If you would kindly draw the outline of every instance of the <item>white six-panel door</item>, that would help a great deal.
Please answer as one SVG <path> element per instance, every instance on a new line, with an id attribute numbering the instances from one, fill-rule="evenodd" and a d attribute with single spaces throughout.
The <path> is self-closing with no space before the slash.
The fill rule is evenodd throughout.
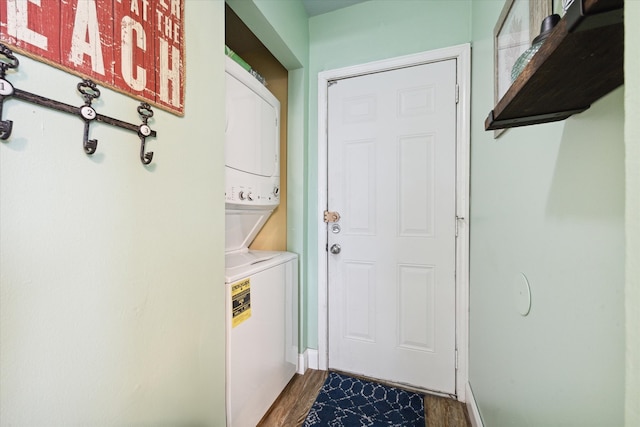
<path id="1" fill-rule="evenodd" d="M 330 368 L 453 394 L 456 390 L 455 366 L 456 322 L 455 274 L 456 260 L 456 61 L 452 59 L 334 81 L 328 89 L 328 210 L 340 212 L 341 219 L 328 227 L 328 283 L 328 362 Z"/>

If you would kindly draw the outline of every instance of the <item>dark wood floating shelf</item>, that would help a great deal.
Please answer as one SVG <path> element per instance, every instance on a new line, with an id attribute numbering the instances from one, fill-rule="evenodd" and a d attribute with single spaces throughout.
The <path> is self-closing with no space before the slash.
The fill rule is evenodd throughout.
<path id="1" fill-rule="evenodd" d="M 623 10 L 624 0 L 575 0 L 544 43 L 485 120 L 485 130 L 492 130 L 564 120 L 572 115 L 588 109 L 592 103 L 624 83 L 624 31 Z"/>

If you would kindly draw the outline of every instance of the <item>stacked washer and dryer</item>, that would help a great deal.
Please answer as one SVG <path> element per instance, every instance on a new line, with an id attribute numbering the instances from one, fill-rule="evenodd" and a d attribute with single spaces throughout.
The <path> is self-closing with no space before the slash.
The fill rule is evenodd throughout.
<path id="1" fill-rule="evenodd" d="M 254 427 L 296 372 L 298 353 L 298 256 L 290 252 L 249 250 L 249 246 L 280 201 L 279 142 L 280 103 L 267 88 L 236 62 L 226 56 L 225 198 L 226 220 L 225 262 L 225 283 L 227 303 L 226 329 L 227 367 L 227 425 L 235 427 Z"/>

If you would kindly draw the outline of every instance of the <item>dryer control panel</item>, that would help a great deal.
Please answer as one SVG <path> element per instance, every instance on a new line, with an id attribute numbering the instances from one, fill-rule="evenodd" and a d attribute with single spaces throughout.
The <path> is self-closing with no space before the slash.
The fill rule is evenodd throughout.
<path id="1" fill-rule="evenodd" d="M 246 178 L 246 174 L 227 167 L 226 172 L 225 203 L 246 207 L 273 207 L 278 205 L 280 201 L 279 177 L 273 177 L 269 179 L 264 178 L 250 182 Z"/>
<path id="2" fill-rule="evenodd" d="M 252 205 L 262 205 L 266 204 L 270 205 L 279 203 L 279 190 L 276 186 L 270 193 L 264 193 L 257 191 L 251 187 L 237 186 L 239 187 L 232 187 L 225 192 L 225 201 L 228 203 Z"/>

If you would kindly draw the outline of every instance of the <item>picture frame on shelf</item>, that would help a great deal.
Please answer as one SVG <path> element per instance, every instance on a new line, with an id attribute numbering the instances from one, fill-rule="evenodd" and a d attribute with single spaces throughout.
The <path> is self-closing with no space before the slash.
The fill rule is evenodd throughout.
<path id="1" fill-rule="evenodd" d="M 533 39 L 538 35 L 541 23 L 548 15 L 552 14 L 553 0 L 506 0 L 494 29 L 494 100 L 496 105 L 511 85 L 511 70 L 516 61 L 522 53 L 530 47 Z M 498 138 L 507 129 L 494 130 L 494 138 Z"/>

